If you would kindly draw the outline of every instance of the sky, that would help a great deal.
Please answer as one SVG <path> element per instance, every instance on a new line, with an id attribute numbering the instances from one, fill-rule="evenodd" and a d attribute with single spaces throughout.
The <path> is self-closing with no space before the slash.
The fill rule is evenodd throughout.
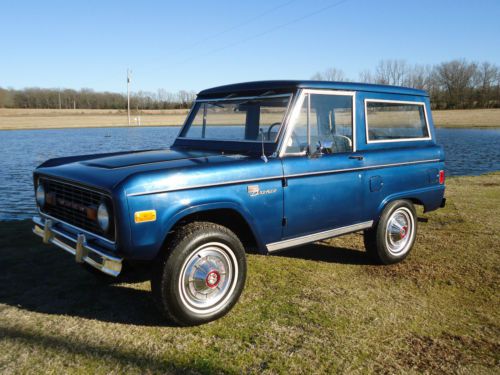
<path id="1" fill-rule="evenodd" d="M 411 64 L 434 64 L 462 57 L 470 61 L 487 61 L 500 65 L 500 0 L 424 0 L 414 1 L 378 0 L 340 0 L 166 1 L 105 1 L 47 1 L 0 0 L 0 87 L 90 88 L 99 91 L 126 92 L 126 68 L 132 69 L 131 91 L 182 90 L 197 91 L 209 87 L 238 82 L 269 79 L 309 79 L 314 73 L 333 67 L 342 70 L 350 80 L 357 81 L 361 71 L 372 68 L 382 59 L 402 59 Z"/>

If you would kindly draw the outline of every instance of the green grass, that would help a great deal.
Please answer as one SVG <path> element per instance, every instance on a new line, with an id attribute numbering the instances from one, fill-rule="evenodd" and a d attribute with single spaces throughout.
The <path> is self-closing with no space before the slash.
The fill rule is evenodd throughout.
<path id="1" fill-rule="evenodd" d="M 490 175 L 449 179 L 447 191 L 448 204 L 445 209 L 418 216 L 429 218 L 428 223 L 421 223 L 417 243 L 411 256 L 402 264 L 391 266 L 371 265 L 364 253 L 361 235 L 356 234 L 287 251 L 278 256 L 248 255 L 248 281 L 241 299 L 230 314 L 214 323 L 192 328 L 171 327 L 162 320 L 151 301 L 145 273 L 138 272 L 123 283 L 105 284 L 78 267 L 69 255 L 54 248 L 44 246 L 30 231 L 30 222 L 4 222 L 0 230 L 0 372 L 5 373 L 279 373 L 371 372 L 396 373 L 497 373 L 500 362 L 500 298 L 499 291 L 500 173 Z"/>

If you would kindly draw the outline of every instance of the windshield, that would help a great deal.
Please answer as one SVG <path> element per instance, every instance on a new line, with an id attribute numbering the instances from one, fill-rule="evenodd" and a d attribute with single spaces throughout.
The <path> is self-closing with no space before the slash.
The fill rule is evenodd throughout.
<path id="1" fill-rule="evenodd" d="M 250 142 L 254 141 L 275 142 L 290 100 L 291 94 L 277 96 L 225 99 L 204 100 L 196 102 L 190 119 L 181 132 L 180 137 L 192 139 L 202 139 L 228 141 Z"/>

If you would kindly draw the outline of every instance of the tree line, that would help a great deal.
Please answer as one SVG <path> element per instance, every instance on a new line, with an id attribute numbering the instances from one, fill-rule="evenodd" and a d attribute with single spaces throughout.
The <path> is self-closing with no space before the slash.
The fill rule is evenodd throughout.
<path id="1" fill-rule="evenodd" d="M 432 107 L 438 109 L 493 108 L 500 108 L 500 66 L 487 62 L 470 62 L 464 59 L 458 59 L 434 65 L 409 64 L 404 60 L 381 60 L 373 69 L 360 72 L 358 80 L 362 82 L 404 86 L 426 90 L 430 95 Z M 127 96 L 121 93 L 105 92 L 97 92 L 91 89 L 74 90 L 70 89 L 46 89 L 42 88 L 6 89 L 0 87 L 0 107 L 15 108 L 90 109 L 127 109 Z M 138 91 L 131 94 L 131 108 L 139 110 L 148 109 L 172 109 L 189 108 L 196 97 L 196 92 L 182 90 L 175 93 L 160 89 L 155 92 Z M 330 68 L 324 71 L 316 73 L 312 80 L 345 81 L 349 80 L 341 69 Z"/>
<path id="2" fill-rule="evenodd" d="M 488 62 L 476 63 L 462 59 L 458 59 L 434 65 L 412 65 L 403 60 L 382 60 L 371 70 L 365 70 L 359 74 L 359 81 L 367 83 L 385 84 L 409 87 L 426 90 L 430 96 L 432 107 L 438 109 L 500 108 L 500 66 Z M 349 81 L 342 70 L 335 68 L 330 68 L 324 71 L 316 73 L 311 79 L 315 80 L 342 81 Z"/>
<path id="3" fill-rule="evenodd" d="M 5 89 L 0 87 L 0 108 L 34 108 L 65 109 L 127 109 L 127 97 L 125 94 L 109 92 L 97 92 L 91 89 L 71 90 L 73 89 L 61 89 L 27 88 L 19 90 L 11 89 Z M 196 97 L 196 92 L 182 90 L 175 93 L 168 92 L 162 88 L 154 92 L 139 91 L 132 94 L 130 100 L 131 109 L 174 109 L 189 108 Z"/>

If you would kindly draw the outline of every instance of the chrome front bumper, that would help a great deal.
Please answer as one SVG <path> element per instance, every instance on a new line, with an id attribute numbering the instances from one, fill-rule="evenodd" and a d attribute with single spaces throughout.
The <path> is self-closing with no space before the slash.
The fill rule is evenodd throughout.
<path id="1" fill-rule="evenodd" d="M 36 216 L 32 218 L 35 225 L 33 229 L 33 233 L 41 237 L 45 244 L 52 244 L 74 255 L 77 263 L 86 263 L 104 273 L 115 277 L 120 274 L 122 267 L 122 258 L 116 257 L 108 254 L 89 245 L 85 234 L 78 234 L 77 238 L 54 227 L 57 222 L 50 219 L 46 219 Z M 67 242 L 75 244 L 75 248 L 67 243 Z"/>

